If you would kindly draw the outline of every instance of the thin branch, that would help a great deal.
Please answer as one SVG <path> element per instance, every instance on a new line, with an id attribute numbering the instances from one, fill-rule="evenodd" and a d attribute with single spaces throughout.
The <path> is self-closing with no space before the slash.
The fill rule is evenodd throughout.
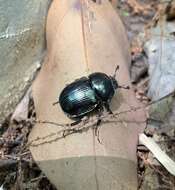
<path id="1" fill-rule="evenodd" d="M 97 125 L 98 119 L 99 118 L 93 119 L 95 118 L 91 119 L 83 120 L 81 123 L 74 126 L 73 126 L 69 123 L 65 124 L 55 123 L 57 122 L 43 121 L 38 120 L 36 121 L 32 121 L 35 123 L 45 124 L 49 124 L 57 126 L 64 128 L 56 132 L 50 134 L 43 137 L 38 137 L 34 139 L 27 144 L 27 147 L 32 146 L 37 146 L 56 141 L 74 133 L 81 133 L 86 131 L 90 128 L 92 128 Z M 147 120 L 140 121 L 122 120 L 124 119 L 119 120 L 119 118 L 115 116 L 117 116 L 142 109 L 143 109 L 161 101 L 166 98 L 172 96 L 174 97 L 175 93 L 174 91 L 167 95 L 157 100 L 151 102 L 147 105 L 145 106 L 141 106 L 128 109 L 121 112 L 117 112 L 117 111 L 112 114 L 104 115 L 103 114 L 100 118 L 103 123 L 107 122 L 128 123 L 138 123 L 136 124 L 146 123 Z M 47 141 L 45 140 L 52 137 L 56 137 L 54 139 L 48 140 Z M 44 141 L 36 144 L 33 144 L 39 141 Z"/>

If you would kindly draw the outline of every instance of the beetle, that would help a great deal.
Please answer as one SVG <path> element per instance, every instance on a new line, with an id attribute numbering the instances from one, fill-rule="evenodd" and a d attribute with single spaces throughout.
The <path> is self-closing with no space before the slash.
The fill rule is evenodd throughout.
<path id="1" fill-rule="evenodd" d="M 54 105 L 58 103 L 59 103 L 64 113 L 70 118 L 76 120 L 81 120 L 84 116 L 91 115 L 89 114 L 96 110 L 100 113 L 104 108 L 111 114 L 112 114 L 109 104 L 114 95 L 116 90 L 119 88 L 129 89 L 129 86 L 125 87 L 124 86 L 120 86 L 115 78 L 116 76 L 116 72 L 119 68 L 119 66 L 117 66 L 115 70 L 115 72 L 113 76 L 108 76 L 107 74 L 100 72 L 96 72 L 89 75 L 90 76 L 80 78 L 69 84 L 64 88 L 60 94 L 59 99 L 60 100 L 52 104 Z"/>

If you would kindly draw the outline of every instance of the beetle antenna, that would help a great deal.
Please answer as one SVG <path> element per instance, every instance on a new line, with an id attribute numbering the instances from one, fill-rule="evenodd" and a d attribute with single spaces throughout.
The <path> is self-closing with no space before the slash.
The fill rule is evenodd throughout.
<path id="1" fill-rule="evenodd" d="M 129 91 L 130 87 L 128 86 L 122 86 L 118 85 L 118 88 L 128 89 Z"/>
<path id="2" fill-rule="evenodd" d="M 55 102 L 52 104 L 53 106 L 59 103 L 59 101 Z"/>
<path id="3" fill-rule="evenodd" d="M 115 71 L 113 77 L 114 78 L 116 78 L 116 74 L 119 69 L 119 65 L 117 65 L 115 69 Z"/>

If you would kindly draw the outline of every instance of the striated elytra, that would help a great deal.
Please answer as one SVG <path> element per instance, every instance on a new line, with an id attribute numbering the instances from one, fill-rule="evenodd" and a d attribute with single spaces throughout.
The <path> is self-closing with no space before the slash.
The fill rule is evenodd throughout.
<path id="1" fill-rule="evenodd" d="M 114 76 L 109 76 L 104 73 L 97 72 L 91 74 L 87 77 L 83 77 L 79 79 L 76 80 L 65 87 L 62 91 L 59 97 L 59 101 L 53 104 L 59 103 L 62 109 L 66 115 L 72 119 L 79 119 L 95 110 L 97 110 L 101 111 L 104 107 L 110 113 L 112 113 L 110 109 L 109 104 L 111 100 L 114 95 L 117 88 L 123 88 L 127 89 L 130 87 L 127 87 L 119 86 L 116 79 L 115 80 L 116 71 L 117 71 L 119 67 L 117 67 Z"/>

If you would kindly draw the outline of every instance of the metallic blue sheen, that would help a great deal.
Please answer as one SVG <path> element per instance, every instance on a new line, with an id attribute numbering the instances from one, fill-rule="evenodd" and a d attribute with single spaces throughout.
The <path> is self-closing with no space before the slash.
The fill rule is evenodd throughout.
<path id="1" fill-rule="evenodd" d="M 64 88 L 59 97 L 59 102 L 62 109 L 70 118 L 80 118 L 86 115 L 96 109 L 102 107 L 110 102 L 113 96 L 118 85 L 116 80 L 112 77 L 110 77 L 103 73 L 93 73 L 87 77 L 85 77 L 78 79 L 70 84 Z"/>

